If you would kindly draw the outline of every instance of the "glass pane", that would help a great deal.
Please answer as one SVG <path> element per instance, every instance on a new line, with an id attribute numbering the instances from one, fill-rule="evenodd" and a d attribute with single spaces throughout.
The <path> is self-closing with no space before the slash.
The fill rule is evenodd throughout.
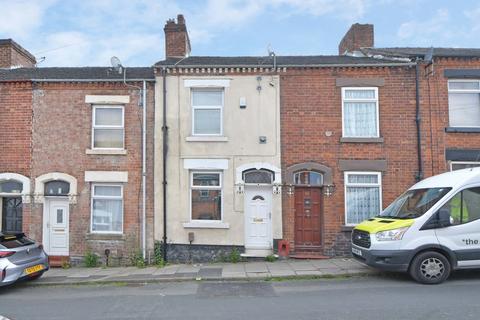
<path id="1" fill-rule="evenodd" d="M 272 177 L 272 173 L 268 171 L 264 170 L 249 170 L 251 171 L 244 172 L 244 181 L 245 183 L 266 184 L 271 184 L 273 180 Z"/>
<path id="2" fill-rule="evenodd" d="M 294 178 L 294 183 L 298 185 L 312 185 L 312 186 L 316 185 L 320 186 L 323 185 L 323 175 L 317 172 L 311 171 L 301 171 L 303 172 L 299 172 L 295 173 Z"/>
<path id="3" fill-rule="evenodd" d="M 449 93 L 449 122 L 451 127 L 460 126 L 465 126 L 463 127 L 474 126 L 472 127 L 480 126 L 480 94 L 476 93 Z"/>
<path id="4" fill-rule="evenodd" d="M 223 94 L 223 90 L 215 89 L 196 89 L 192 91 L 193 99 L 192 98 L 193 103 L 193 106 L 222 106 L 223 104 L 222 98 Z"/>
<path id="5" fill-rule="evenodd" d="M 377 137 L 377 120 L 376 103 L 353 103 L 346 102 L 344 105 L 344 136 L 349 137 Z"/>
<path id="6" fill-rule="evenodd" d="M 22 183 L 16 181 L 10 180 L 11 181 L 6 181 L 0 182 L 0 192 L 3 193 L 21 193 L 23 189 L 23 187 Z"/>
<path id="7" fill-rule="evenodd" d="M 462 214 L 462 222 L 465 223 L 470 222 L 476 220 L 480 218 L 480 188 L 471 188 L 463 191 L 463 198 L 464 206 Z"/>
<path id="8" fill-rule="evenodd" d="M 95 125 L 105 125 L 118 126 L 122 126 L 122 113 L 123 113 L 121 108 L 95 108 Z"/>
<path id="9" fill-rule="evenodd" d="M 221 190 L 192 190 L 191 196 L 192 206 L 192 220 L 221 220 Z M 205 196 L 205 191 L 208 191 L 208 196 L 209 197 Z"/>
<path id="10" fill-rule="evenodd" d="M 477 82 L 449 82 L 449 89 L 456 90 L 475 90 L 479 89 L 480 83 L 480 82 L 476 81 Z"/>
<path id="11" fill-rule="evenodd" d="M 377 175 L 359 174 L 349 174 L 348 177 L 348 183 L 363 183 L 361 184 L 368 183 L 372 183 L 377 184 L 378 182 L 378 177 Z"/>
<path id="12" fill-rule="evenodd" d="M 118 197 L 122 196 L 121 189 L 121 187 L 119 186 L 94 186 L 95 190 L 94 191 L 94 195 L 97 196 L 114 196 Z"/>
<path id="13" fill-rule="evenodd" d="M 98 199 L 94 199 L 93 204 L 92 230 L 97 231 L 122 232 L 122 200 Z"/>
<path id="14" fill-rule="evenodd" d="M 474 162 L 470 162 L 472 163 L 452 163 L 451 165 L 452 171 L 457 170 L 459 170 L 469 168 L 480 167 L 480 163 Z"/>
<path id="15" fill-rule="evenodd" d="M 194 112 L 194 134 L 221 134 L 221 109 L 195 109 Z"/>
<path id="16" fill-rule="evenodd" d="M 380 192 L 378 187 L 347 187 L 347 224 L 357 224 L 367 219 L 380 213 Z"/>
<path id="17" fill-rule="evenodd" d="M 57 224 L 62 224 L 63 222 L 63 209 L 57 209 Z"/>
<path id="18" fill-rule="evenodd" d="M 94 148 L 123 148 L 123 129 L 94 129 Z"/>
<path id="19" fill-rule="evenodd" d="M 62 181 L 52 181 L 45 183 L 44 194 L 48 196 L 63 195 L 68 195 L 69 191 L 70 185 L 68 182 Z"/>
<path id="20" fill-rule="evenodd" d="M 194 173 L 193 176 L 193 186 L 220 186 L 220 174 L 216 173 Z"/>
<path id="21" fill-rule="evenodd" d="M 345 90 L 345 98 L 348 99 L 375 99 L 375 90 Z"/>

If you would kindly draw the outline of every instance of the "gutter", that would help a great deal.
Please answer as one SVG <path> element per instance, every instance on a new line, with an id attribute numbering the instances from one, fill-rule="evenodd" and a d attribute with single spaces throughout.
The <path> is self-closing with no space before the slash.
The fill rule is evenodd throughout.
<path id="1" fill-rule="evenodd" d="M 156 80 L 154 79 L 127 79 L 124 81 L 124 79 L 27 79 L 23 80 L 2 80 L 5 81 L 22 81 L 43 82 L 123 82 L 123 83 L 128 82 L 142 82 L 144 81 L 153 82 Z"/>
<path id="2" fill-rule="evenodd" d="M 286 68 L 298 68 L 321 67 L 387 67 L 410 66 L 414 66 L 415 63 L 410 62 L 408 63 L 377 63 L 373 64 L 369 63 L 359 64 L 315 64 L 293 65 L 277 65 L 277 69 Z M 187 68 L 223 68 L 265 68 L 272 69 L 272 65 L 179 65 L 176 67 Z M 158 65 L 156 67 L 167 67 L 170 65 Z"/>

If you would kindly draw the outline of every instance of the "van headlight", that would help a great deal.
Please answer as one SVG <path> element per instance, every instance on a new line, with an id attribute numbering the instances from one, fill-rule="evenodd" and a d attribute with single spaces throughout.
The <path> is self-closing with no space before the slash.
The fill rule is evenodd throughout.
<path id="1" fill-rule="evenodd" d="M 375 234 L 377 241 L 389 241 L 400 240 L 404 237 L 403 236 L 408 229 L 410 227 L 404 227 L 396 229 L 395 229 L 378 232 Z"/>

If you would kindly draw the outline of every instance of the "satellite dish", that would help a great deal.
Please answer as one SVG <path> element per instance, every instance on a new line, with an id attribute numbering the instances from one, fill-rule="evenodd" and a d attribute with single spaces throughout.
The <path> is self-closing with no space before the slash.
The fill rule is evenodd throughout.
<path id="1" fill-rule="evenodd" d="M 115 56 L 111 57 L 111 64 L 112 66 L 119 74 L 122 73 L 122 66 L 121 62 L 119 58 Z"/>

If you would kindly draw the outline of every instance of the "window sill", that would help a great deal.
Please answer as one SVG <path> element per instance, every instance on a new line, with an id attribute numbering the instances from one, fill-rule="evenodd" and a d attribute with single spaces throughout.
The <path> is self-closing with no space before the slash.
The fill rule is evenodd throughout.
<path id="1" fill-rule="evenodd" d="M 125 149 L 117 149 L 113 150 L 109 149 L 86 149 L 86 154 L 91 155 L 125 155 L 127 154 L 127 150 Z"/>
<path id="2" fill-rule="evenodd" d="M 191 221 L 193 222 L 183 223 L 183 227 L 186 228 L 194 228 L 213 229 L 229 229 L 229 225 L 228 223 L 220 222 L 207 222 Z"/>
<path id="3" fill-rule="evenodd" d="M 111 234 L 105 233 L 88 233 L 85 235 L 85 239 L 88 240 L 100 240 L 98 241 L 106 240 L 121 241 L 125 241 L 125 236 L 124 234 L 112 233 Z"/>
<path id="4" fill-rule="evenodd" d="M 376 138 L 367 138 L 347 137 L 343 137 L 339 139 L 341 143 L 382 143 L 384 142 L 384 138 L 380 137 Z"/>
<path id="5" fill-rule="evenodd" d="M 445 130 L 445 132 L 450 133 L 480 133 L 480 127 L 446 127 Z"/>
<path id="6" fill-rule="evenodd" d="M 228 137 L 224 136 L 190 136 L 185 138 L 185 141 L 190 142 L 227 142 L 229 141 Z"/>

